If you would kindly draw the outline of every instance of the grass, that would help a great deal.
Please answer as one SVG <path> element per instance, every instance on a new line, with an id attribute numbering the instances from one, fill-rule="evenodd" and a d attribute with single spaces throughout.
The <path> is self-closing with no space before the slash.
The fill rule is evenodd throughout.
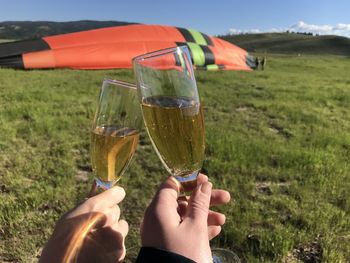
<path id="1" fill-rule="evenodd" d="M 350 38 L 332 35 L 320 35 L 322 36 L 300 34 L 296 33 L 260 33 L 256 34 L 224 35 L 220 37 L 251 52 L 294 54 L 301 54 L 303 55 L 310 54 L 323 56 L 327 54 L 332 55 L 350 56 Z"/>
<path id="2" fill-rule="evenodd" d="M 266 71 L 244 72 L 196 72 L 197 81 L 204 107 L 206 127 L 206 158 L 203 168 L 216 187 L 228 189 L 234 199 L 230 204 L 220 208 L 227 216 L 227 222 L 221 234 L 213 241 L 212 245 L 231 249 L 239 254 L 243 262 L 350 262 L 350 132 L 350 79 L 348 75 L 350 68 L 349 58 L 326 56 L 300 56 L 269 56 Z M 93 71 L 59 70 L 27 71 L 0 69 L 0 78 L 0 262 L 36 262 L 41 248 L 50 235 L 57 219 L 65 212 L 84 199 L 91 182 L 89 154 L 89 127 L 93 116 L 100 85 L 104 75 L 132 82 L 133 76 L 131 70 Z M 126 247 L 138 246 L 138 228 L 145 208 L 157 186 L 167 175 L 151 146 L 144 131 L 133 163 L 120 182 L 126 188 L 127 196 L 122 205 L 123 216 L 130 222 L 131 227 Z"/>

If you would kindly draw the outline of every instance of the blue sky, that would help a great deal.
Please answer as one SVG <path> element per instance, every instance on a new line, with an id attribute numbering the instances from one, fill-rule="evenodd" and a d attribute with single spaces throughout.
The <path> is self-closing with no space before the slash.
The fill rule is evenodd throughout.
<path id="1" fill-rule="evenodd" d="M 228 33 L 278 31 L 288 30 L 301 31 L 312 31 L 316 33 L 326 34 L 331 33 L 350 36 L 350 0 L 306 0 L 302 1 L 298 0 L 250 0 L 231 1 L 227 0 L 185 0 L 172 1 L 160 0 L 149 1 L 143 0 L 55 0 L 1 0 L 0 21 L 29 20 L 69 21 L 86 19 L 101 20 L 111 20 L 146 23 L 151 24 L 164 24 L 192 28 L 196 29 L 211 35 Z"/>

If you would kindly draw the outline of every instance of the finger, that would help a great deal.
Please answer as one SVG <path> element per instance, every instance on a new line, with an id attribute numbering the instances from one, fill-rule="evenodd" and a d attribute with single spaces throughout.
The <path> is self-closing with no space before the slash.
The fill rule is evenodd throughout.
<path id="1" fill-rule="evenodd" d="M 126 220 L 121 220 L 116 222 L 111 226 L 112 230 L 116 232 L 121 239 L 118 243 L 119 247 L 119 250 L 121 247 L 121 251 L 118 252 L 120 253 L 117 259 L 117 262 L 121 262 L 125 257 L 126 253 L 125 243 L 125 239 L 129 231 L 129 226 Z"/>
<path id="2" fill-rule="evenodd" d="M 157 192 L 153 200 L 152 201 L 151 206 L 156 206 L 163 205 L 165 204 L 171 206 L 168 208 L 172 208 L 176 207 L 177 209 L 177 201 L 178 199 L 181 186 L 179 182 L 172 176 L 171 176 L 167 178 L 167 180 L 163 183 L 162 183 Z"/>
<path id="3" fill-rule="evenodd" d="M 195 181 L 187 182 L 182 184 L 182 185 L 184 188 L 183 190 L 188 193 L 193 191 L 197 186 L 202 184 L 206 182 L 208 182 L 208 177 L 206 175 L 199 173 Z"/>
<path id="4" fill-rule="evenodd" d="M 199 173 L 197 177 L 197 183 L 198 185 L 202 184 L 206 182 L 208 182 L 208 176 L 204 174 L 200 173 Z"/>
<path id="5" fill-rule="evenodd" d="M 186 215 L 187 208 L 188 204 L 188 201 L 185 199 L 180 199 L 179 197 L 178 202 L 178 214 L 179 214 L 181 218 Z"/>
<path id="6" fill-rule="evenodd" d="M 208 236 L 209 240 L 213 239 L 214 238 L 220 234 L 221 230 L 221 226 L 208 226 Z"/>
<path id="7" fill-rule="evenodd" d="M 129 231 L 129 226 L 127 222 L 128 221 L 122 220 L 118 220 L 120 221 L 116 221 L 111 227 L 113 230 L 121 234 L 124 239 L 127 235 Z"/>
<path id="8" fill-rule="evenodd" d="M 108 209 L 109 210 L 105 213 L 106 217 L 106 222 L 104 226 L 110 226 L 114 224 L 116 223 L 114 222 L 118 222 L 120 215 L 120 207 L 117 205 L 114 206 Z"/>
<path id="9" fill-rule="evenodd" d="M 126 254 L 125 239 L 129 231 L 129 226 L 126 220 L 120 220 L 119 223 L 119 230 L 121 234 L 123 237 L 123 251 L 121 255 L 118 260 L 118 262 L 120 262 L 125 258 Z"/>
<path id="10" fill-rule="evenodd" d="M 219 205 L 227 203 L 230 201 L 230 193 L 227 191 L 220 189 L 213 189 L 211 198 L 210 205 Z M 205 175 L 201 173 L 200 173 L 197 178 L 197 185 L 203 184 L 204 183 L 208 181 L 208 177 Z"/>
<path id="11" fill-rule="evenodd" d="M 202 184 L 197 186 L 197 187 L 193 192 L 188 202 L 187 213 L 186 217 L 195 221 L 196 224 L 202 225 L 207 224 L 207 220 L 209 211 L 209 206 L 212 187 L 212 185 L 210 182 L 206 182 Z"/>
<path id="12" fill-rule="evenodd" d="M 93 204 L 94 204 L 94 206 L 98 205 L 98 207 L 112 207 L 117 204 L 121 202 L 124 199 L 125 195 L 125 191 L 122 187 L 116 186 L 113 187 L 95 196 L 88 199 L 87 201 Z"/>
<path id="13" fill-rule="evenodd" d="M 162 183 L 158 190 L 157 196 L 158 195 L 168 195 L 172 197 L 177 200 L 178 198 L 181 186 L 178 180 L 176 180 L 176 178 L 172 176 L 171 176 L 167 178 L 167 180 L 163 183 Z"/>
<path id="14" fill-rule="evenodd" d="M 212 192 L 210 202 L 210 206 L 220 205 L 225 204 L 229 202 L 231 198 L 229 192 L 221 189 L 213 189 Z M 178 199 L 178 213 L 179 213 L 181 217 L 185 215 L 187 209 L 189 197 L 187 196 L 180 196 Z M 201 181 L 199 182 L 204 182 L 203 177 L 199 179 Z"/>
<path id="15" fill-rule="evenodd" d="M 208 216 L 208 221 L 207 219 L 208 226 L 215 225 L 220 226 L 224 224 L 226 219 L 225 215 L 221 213 L 213 211 L 210 210 Z"/>
<path id="16" fill-rule="evenodd" d="M 221 189 L 213 189 L 212 191 L 210 203 L 211 206 L 215 205 L 219 205 L 228 203 L 230 200 L 231 199 L 230 194 L 229 192 Z"/>
<path id="17" fill-rule="evenodd" d="M 177 201 L 179 194 L 180 188 L 180 184 L 174 177 L 170 176 L 159 188 L 149 207 L 147 208 L 144 219 L 152 221 L 155 220 L 159 220 L 161 224 L 168 224 L 178 225 L 181 221 L 178 211 L 178 205 Z"/>

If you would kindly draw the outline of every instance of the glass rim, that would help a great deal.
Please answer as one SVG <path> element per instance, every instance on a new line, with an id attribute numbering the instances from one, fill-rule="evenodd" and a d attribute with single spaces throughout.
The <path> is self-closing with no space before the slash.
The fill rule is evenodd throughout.
<path id="1" fill-rule="evenodd" d="M 120 86 L 124 88 L 135 89 L 136 91 L 137 87 L 136 84 L 124 81 L 113 79 L 108 78 L 104 78 L 103 83 L 103 84 L 107 83 L 108 84 L 116 85 Z"/>
<path id="2" fill-rule="evenodd" d="M 138 61 L 143 60 L 155 58 L 163 55 L 170 54 L 179 49 L 186 49 L 188 52 L 189 50 L 187 45 L 181 45 L 179 46 L 162 49 L 155 51 L 151 52 L 136 56 L 132 60 L 133 63 Z"/>

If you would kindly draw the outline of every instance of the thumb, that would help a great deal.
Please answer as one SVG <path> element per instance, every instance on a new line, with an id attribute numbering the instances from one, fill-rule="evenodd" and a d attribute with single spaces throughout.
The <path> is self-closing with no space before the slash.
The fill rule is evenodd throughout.
<path id="1" fill-rule="evenodd" d="M 179 218 L 177 211 L 178 205 L 177 201 L 180 189 L 180 184 L 175 178 L 171 176 L 160 186 L 150 205 L 146 211 L 145 217 L 149 218 L 148 217 L 152 215 L 156 217 L 163 222 L 171 222 Z"/>
<path id="2" fill-rule="evenodd" d="M 209 210 L 210 201 L 212 188 L 212 183 L 208 182 L 205 182 L 201 184 L 197 186 L 197 187 L 192 194 L 189 200 L 187 217 L 192 220 L 194 220 L 196 224 L 203 224 L 207 225 L 207 221 Z"/>
<path id="3" fill-rule="evenodd" d="M 153 201 L 157 201 L 165 199 L 168 200 L 174 200 L 176 201 L 178 197 L 181 185 L 180 184 L 173 176 L 169 176 L 166 181 L 161 184 L 157 192 Z"/>

